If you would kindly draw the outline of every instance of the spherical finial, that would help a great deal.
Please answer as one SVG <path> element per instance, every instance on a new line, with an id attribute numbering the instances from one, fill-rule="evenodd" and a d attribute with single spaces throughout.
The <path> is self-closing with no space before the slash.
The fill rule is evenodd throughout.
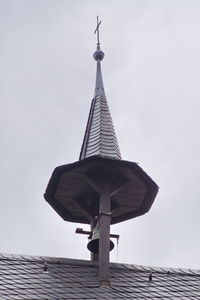
<path id="1" fill-rule="evenodd" d="M 99 50 L 97 50 L 93 55 L 93 56 L 96 61 L 100 61 L 103 60 L 104 56 L 104 55 L 103 51 Z"/>

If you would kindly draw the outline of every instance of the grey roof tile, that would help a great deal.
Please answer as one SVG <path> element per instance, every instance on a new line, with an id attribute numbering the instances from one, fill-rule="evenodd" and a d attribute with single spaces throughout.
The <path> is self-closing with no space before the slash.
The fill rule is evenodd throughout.
<path id="1" fill-rule="evenodd" d="M 46 299 L 50 300 L 55 299 L 141 299 L 170 299 L 174 300 L 181 299 L 200 299 L 200 270 L 194 270 L 157 268 L 155 268 L 133 265 L 111 263 L 111 287 L 104 288 L 100 287 L 97 275 L 97 264 L 93 262 L 87 261 L 59 258 L 4 255 L 0 255 L 0 299 L 5 300 L 16 299 L 24 299 L 28 300 L 39 299 Z M 47 273 L 43 270 L 44 262 L 47 262 Z M 152 281 L 149 281 L 149 275 L 152 271 Z"/>

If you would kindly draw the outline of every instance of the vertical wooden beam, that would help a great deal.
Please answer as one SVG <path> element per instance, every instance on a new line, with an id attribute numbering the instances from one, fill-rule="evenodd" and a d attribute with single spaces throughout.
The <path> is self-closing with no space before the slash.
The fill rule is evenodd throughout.
<path id="1" fill-rule="evenodd" d="M 99 261 L 99 254 L 94 253 L 90 252 L 90 260 L 93 261 Z M 91 222 L 91 231 L 93 234 L 93 230 L 96 226 L 97 225 L 97 221 L 93 218 Z"/>
<path id="2" fill-rule="evenodd" d="M 111 198 L 109 194 L 107 193 L 102 193 L 100 196 L 100 205 L 99 210 L 100 208 L 99 228 L 100 232 L 99 245 L 99 278 L 101 286 L 109 286 L 110 284 L 109 280 L 110 274 L 109 256 L 110 248 L 110 230 L 111 214 L 110 216 L 111 208 Z"/>

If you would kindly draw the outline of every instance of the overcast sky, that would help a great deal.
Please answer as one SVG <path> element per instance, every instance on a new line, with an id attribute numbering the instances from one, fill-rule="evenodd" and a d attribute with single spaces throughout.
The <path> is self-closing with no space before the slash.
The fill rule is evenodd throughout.
<path id="1" fill-rule="evenodd" d="M 200 221 L 199 170 L 200 136 L 199 132 L 200 124 L 200 1 L 184 0 L 161 1 L 151 0 L 98 0 L 73 1 L 61 0 L 0 0 L 0 138 L 0 161 L 1 169 L 0 178 L 1 198 L 0 221 L 0 252 L 34 255 L 63 256 L 61 257 L 88 259 L 87 237 L 75 234 L 75 229 L 82 225 L 64 222 L 44 200 L 43 195 L 52 172 L 56 166 L 73 162 L 78 159 L 94 89 L 96 65 L 92 57 L 97 42 L 94 33 L 97 13 L 102 21 L 100 36 L 102 49 L 106 55 L 102 65 L 104 85 L 123 159 L 136 162 L 145 170 L 160 187 L 159 193 L 149 213 L 143 216 L 112 226 L 111 233 L 120 234 L 118 254 L 118 262 L 136 264 L 175 267 L 200 268 L 200 241 L 199 237 Z M 111 254 L 112 261 L 117 261 L 117 247 Z M 83 229 L 90 229 L 84 224 Z"/>

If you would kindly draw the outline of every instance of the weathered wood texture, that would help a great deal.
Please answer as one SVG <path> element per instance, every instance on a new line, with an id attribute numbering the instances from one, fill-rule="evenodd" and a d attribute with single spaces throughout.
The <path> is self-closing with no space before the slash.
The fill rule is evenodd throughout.
<path id="1" fill-rule="evenodd" d="M 91 261 L 99 261 L 99 254 L 90 252 L 90 257 Z M 92 233 L 97 223 L 95 219 L 93 218 L 91 222 L 91 231 Z"/>
<path id="2" fill-rule="evenodd" d="M 111 204 L 111 199 L 109 194 L 104 193 L 100 195 L 100 216 L 99 220 L 100 224 L 100 230 L 99 251 L 99 278 L 101 285 L 109 285 L 110 269 L 109 262 L 110 242 L 110 224 L 111 216 L 110 218 Z"/>

